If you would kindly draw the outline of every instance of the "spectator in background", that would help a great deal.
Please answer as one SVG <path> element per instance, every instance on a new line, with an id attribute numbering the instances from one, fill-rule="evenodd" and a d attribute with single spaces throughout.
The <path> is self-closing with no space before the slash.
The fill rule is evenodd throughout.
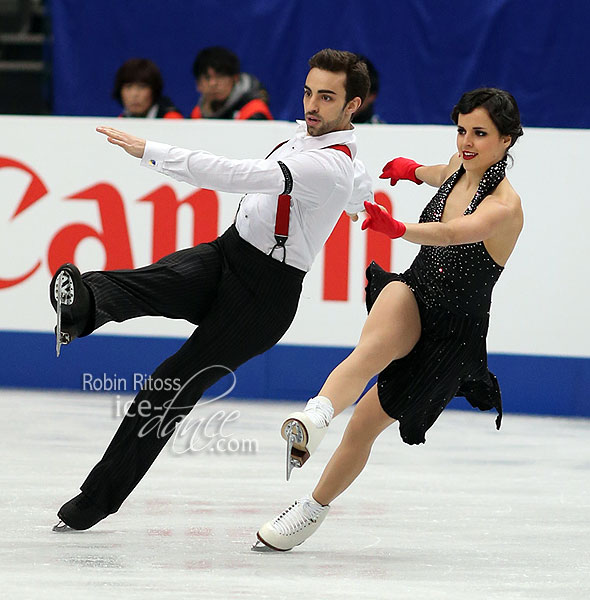
<path id="1" fill-rule="evenodd" d="M 198 53 L 193 64 L 193 73 L 196 83 L 197 90 L 201 95 L 199 102 L 194 108 L 190 118 L 246 119 L 269 120 L 273 118 L 268 107 L 268 94 L 258 79 L 250 74 L 240 72 L 240 65 L 238 57 L 231 51 L 223 47 L 206 47 Z"/>
<path id="2" fill-rule="evenodd" d="M 133 58 L 128 60 L 118 69 L 115 79 L 113 97 L 120 102 L 124 109 L 120 116 L 125 117 L 150 118 L 167 118 L 180 119 L 184 117 L 168 97 L 162 96 L 163 80 L 159 69 L 155 63 L 148 59 L 142 58 Z"/>
<path id="3" fill-rule="evenodd" d="M 385 122 L 374 112 L 374 103 L 377 97 L 379 90 L 379 75 L 374 65 L 368 58 L 363 55 L 358 54 L 357 56 L 367 65 L 370 79 L 370 89 L 369 94 L 359 110 L 355 114 L 353 118 L 353 123 L 358 124 L 365 123 L 377 124 Z"/>

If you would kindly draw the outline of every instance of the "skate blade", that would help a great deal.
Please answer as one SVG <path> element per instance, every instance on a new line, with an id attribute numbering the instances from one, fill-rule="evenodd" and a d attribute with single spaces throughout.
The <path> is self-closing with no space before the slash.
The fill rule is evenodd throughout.
<path id="1" fill-rule="evenodd" d="M 251 551 L 261 553 L 271 553 L 276 552 L 274 549 L 264 544 L 258 540 L 251 547 Z"/>
<path id="2" fill-rule="evenodd" d="M 56 330 L 56 356 L 59 357 L 60 355 L 62 345 L 67 345 L 71 340 L 69 334 L 61 331 L 62 313 L 62 303 L 67 303 L 67 298 L 64 299 L 63 279 L 61 274 L 56 281 L 56 286 L 55 290 L 57 319 Z"/>
<path id="3" fill-rule="evenodd" d="M 57 524 L 53 526 L 52 531 L 54 532 L 61 533 L 76 532 L 78 531 L 70 527 L 62 521 L 60 520 Z"/>
<path id="4" fill-rule="evenodd" d="M 57 305 L 56 309 L 57 314 L 56 335 L 56 355 L 59 359 L 61 348 L 62 342 L 61 337 L 62 333 L 61 333 L 62 299 L 62 278 L 60 273 L 57 278 L 57 289 L 55 292 Z"/>
<path id="5" fill-rule="evenodd" d="M 282 549 L 276 548 L 267 544 L 262 540 L 257 533 L 257 541 L 251 547 L 251 551 L 261 553 L 268 553 L 287 552 L 292 549 Z"/>
<path id="6" fill-rule="evenodd" d="M 295 420 L 286 423 L 283 429 L 287 443 L 286 466 L 286 480 L 289 481 L 293 468 L 301 468 L 302 466 L 309 456 L 309 452 L 300 450 L 294 447 L 294 444 L 302 444 L 304 437 L 303 428 L 299 422 Z"/>
<path id="7" fill-rule="evenodd" d="M 306 448 L 307 440 L 307 429 L 298 419 L 294 418 L 293 419 L 289 419 L 284 422 L 281 429 L 281 435 L 287 442 L 289 434 L 295 434 L 295 439 L 293 443 L 296 448 L 303 450 Z"/>
<path id="8" fill-rule="evenodd" d="M 60 350 L 62 345 L 66 345 L 70 343 L 71 339 L 69 334 L 64 332 L 62 332 L 59 334 L 56 333 L 56 354 L 58 358 L 60 355 Z"/>

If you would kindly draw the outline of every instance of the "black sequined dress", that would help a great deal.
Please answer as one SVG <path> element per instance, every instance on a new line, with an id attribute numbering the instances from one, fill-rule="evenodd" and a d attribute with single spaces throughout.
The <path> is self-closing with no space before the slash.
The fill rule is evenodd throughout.
<path id="1" fill-rule="evenodd" d="M 463 245 L 445 246 L 423 246 L 408 270 L 400 274 L 385 271 L 372 261 L 367 270 L 367 307 L 369 311 L 382 289 L 391 281 L 400 281 L 411 287 L 419 308 L 422 329 L 419 341 L 407 357 L 391 362 L 378 376 L 378 393 L 381 404 L 386 413 L 399 421 L 401 438 L 408 444 L 425 443 L 425 434 L 454 396 L 463 396 L 475 407 L 481 410 L 497 409 L 496 427 L 500 428 L 502 414 L 501 395 L 496 377 L 488 370 L 486 340 L 492 289 L 504 269 L 491 258 L 482 241 Z M 446 180 L 421 214 L 420 222 L 439 222 L 451 190 L 465 171 L 463 166 Z M 484 174 L 474 197 L 465 211 L 465 215 L 473 213 L 484 198 L 492 193 L 505 176 L 506 159 L 489 168 Z"/>

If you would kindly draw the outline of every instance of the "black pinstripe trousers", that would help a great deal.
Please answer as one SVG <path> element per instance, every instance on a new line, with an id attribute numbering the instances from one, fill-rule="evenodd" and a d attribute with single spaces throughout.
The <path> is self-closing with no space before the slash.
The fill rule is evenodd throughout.
<path id="1" fill-rule="evenodd" d="M 198 327 L 177 352 L 159 365 L 151 376 L 152 381 L 178 381 L 174 389 L 141 389 L 101 460 L 89 474 L 81 489 L 95 504 L 109 513 L 115 512 L 143 477 L 182 419 L 187 415 L 206 389 L 231 370 L 275 345 L 288 329 L 295 315 L 305 273 L 266 255 L 239 237 L 237 230 L 233 226 L 215 241 L 173 253 L 154 264 L 140 269 L 85 273 L 82 279 L 91 291 L 94 302 L 94 319 L 85 333 L 89 333 L 107 322 L 121 322 L 131 318 L 148 315 L 187 320 Z"/>

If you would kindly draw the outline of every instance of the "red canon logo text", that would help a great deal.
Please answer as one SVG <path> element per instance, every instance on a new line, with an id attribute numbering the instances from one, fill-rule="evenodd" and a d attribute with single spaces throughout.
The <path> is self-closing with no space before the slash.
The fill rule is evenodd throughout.
<path id="1" fill-rule="evenodd" d="M 59 229 L 50 241 L 47 256 L 47 267 L 52 274 L 63 262 L 73 262 L 76 249 L 81 241 L 92 236 L 102 244 L 106 258 L 104 270 L 134 268 L 128 223 L 123 198 L 115 186 L 109 183 L 99 182 L 67 196 L 66 200 L 74 202 L 93 202 L 97 205 L 100 223 L 97 228 L 84 223 L 70 223 Z M 183 198 L 178 198 L 174 189 L 167 185 L 163 185 L 135 201 L 151 203 L 153 212 L 153 225 L 151 233 L 151 255 L 152 263 L 177 249 L 178 208 L 182 205 L 188 205 L 192 208 L 193 222 L 192 245 L 215 239 L 219 233 L 219 199 L 215 191 L 200 189 Z M 323 300 L 346 301 L 348 297 L 350 238 L 350 219 L 343 213 L 325 246 L 323 270 Z M 0 157 L 0 168 L 15 168 L 25 172 L 30 176 L 30 182 L 21 200 L 9 221 L 13 221 L 18 215 L 33 208 L 48 192 L 48 188 L 33 170 L 23 163 L 10 158 Z M 384 235 L 368 230 L 366 237 L 365 263 L 375 260 L 386 270 L 391 269 L 392 251 L 392 241 Z M 38 270 L 42 263 L 41 258 L 25 272 L 11 280 L 0 277 L 0 289 L 15 286 L 28 279 Z M 375 192 L 375 201 L 392 211 L 391 201 L 385 192 Z"/>

